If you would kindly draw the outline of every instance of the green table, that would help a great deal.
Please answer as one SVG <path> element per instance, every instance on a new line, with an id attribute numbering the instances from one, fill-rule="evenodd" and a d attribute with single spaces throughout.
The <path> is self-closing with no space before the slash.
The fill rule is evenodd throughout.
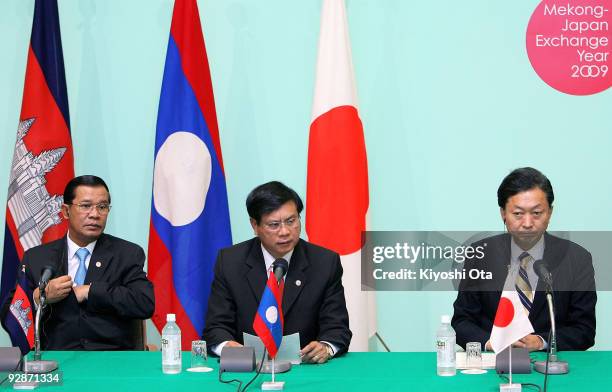
<path id="1" fill-rule="evenodd" d="M 293 368 L 289 373 L 278 375 L 277 380 L 286 382 L 285 387 L 286 391 L 404 391 L 498 391 L 501 380 L 492 369 L 483 375 L 466 375 L 458 373 L 455 377 L 437 377 L 436 372 L 435 353 L 350 353 L 322 365 L 301 365 Z M 160 391 L 187 390 L 210 391 L 236 391 L 236 386 L 218 383 L 218 363 L 216 358 L 209 358 L 209 366 L 216 370 L 209 373 L 192 373 L 184 371 L 177 375 L 166 375 L 161 372 L 161 352 L 45 352 L 43 359 L 57 359 L 63 372 L 63 385 L 38 389 L 87 392 L 96 390 L 115 391 L 136 391 L 141 390 Z M 607 391 L 612 387 L 612 371 L 605 366 L 612 363 L 612 352 L 592 351 L 588 352 L 562 352 L 560 357 L 570 362 L 570 374 L 562 376 L 549 376 L 549 391 Z M 543 385 L 543 376 L 536 373 L 528 375 L 515 375 L 514 382 L 527 382 Z M 251 373 L 224 374 L 224 378 L 238 378 L 246 382 L 251 378 Z M 269 379 L 271 375 L 261 375 L 248 390 L 258 391 L 262 382 Z M 188 368 L 189 352 L 184 352 L 183 357 L 183 369 Z M 543 354 L 535 354 L 540 359 Z"/>

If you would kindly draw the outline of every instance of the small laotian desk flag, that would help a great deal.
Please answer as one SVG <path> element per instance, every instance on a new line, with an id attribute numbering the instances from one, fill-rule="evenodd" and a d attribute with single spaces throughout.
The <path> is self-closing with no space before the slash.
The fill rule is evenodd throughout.
<path id="1" fill-rule="evenodd" d="M 254 330 L 261 339 L 271 358 L 275 357 L 281 344 L 283 333 L 284 322 L 282 308 L 282 294 L 284 287 L 283 279 L 278 285 L 276 278 L 271 271 L 253 323 Z"/>

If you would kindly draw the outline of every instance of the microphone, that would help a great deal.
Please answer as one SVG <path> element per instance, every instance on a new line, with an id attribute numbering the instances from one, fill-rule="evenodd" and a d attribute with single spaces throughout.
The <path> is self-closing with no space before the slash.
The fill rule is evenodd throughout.
<path id="1" fill-rule="evenodd" d="M 55 272 L 55 268 L 53 266 L 49 265 L 45 265 L 42 270 L 41 277 L 39 282 L 39 286 L 40 296 L 44 296 L 45 289 L 50 279 L 54 276 Z"/>
<path id="2" fill-rule="evenodd" d="M 46 300 L 45 289 L 49 281 L 55 275 L 55 268 L 50 265 L 45 265 L 42 270 L 39 284 L 40 306 L 37 306 L 34 324 L 34 355 L 33 360 L 24 363 L 24 371 L 27 373 L 48 373 L 58 368 L 57 362 L 52 360 L 42 360 L 40 333 L 40 325 L 42 314 L 46 306 Z"/>
<path id="3" fill-rule="evenodd" d="M 273 272 L 276 278 L 278 283 L 280 284 L 280 282 L 288 271 L 288 261 L 282 258 L 278 258 L 273 262 L 272 266 Z"/>
<path id="4" fill-rule="evenodd" d="M 552 274 L 549 270 L 547 264 L 542 260 L 537 260 L 533 266 L 534 270 L 539 278 L 543 280 L 546 286 L 546 298 L 547 302 L 551 327 L 549 338 L 550 340 L 548 350 L 548 355 L 546 361 L 536 361 L 534 364 L 534 369 L 540 373 L 545 374 L 545 378 L 549 374 L 565 374 L 569 372 L 569 364 L 565 361 L 559 360 L 557 356 L 556 327 L 553 297 L 553 283 Z"/>
<path id="5" fill-rule="evenodd" d="M 543 280 L 546 285 L 548 290 L 552 291 L 553 281 L 551 272 L 548 269 L 547 265 L 541 260 L 537 260 L 534 264 L 533 267 L 535 272 L 538 276 L 539 278 Z"/>

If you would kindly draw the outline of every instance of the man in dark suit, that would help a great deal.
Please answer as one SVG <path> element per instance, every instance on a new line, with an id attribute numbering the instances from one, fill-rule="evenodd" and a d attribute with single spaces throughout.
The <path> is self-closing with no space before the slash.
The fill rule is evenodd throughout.
<path id="1" fill-rule="evenodd" d="M 498 201 L 502 219 L 509 233 L 487 238 L 472 245 L 485 248 L 483 259 L 473 257 L 465 261 L 465 272 L 475 269 L 491 272 L 492 280 L 465 278 L 461 283 L 454 306 L 453 327 L 457 334 L 457 343 L 465 348 L 467 342 L 480 342 L 487 350 L 491 350 L 489 339 L 502 290 L 516 290 L 529 317 L 535 332 L 514 343 L 514 347 L 525 347 L 531 351 L 546 349 L 549 343 L 550 320 L 545 297 L 545 285 L 533 269 L 534 262 L 541 259 L 552 273 L 554 285 L 554 302 L 556 315 L 557 345 L 558 350 L 586 350 L 594 344 L 595 332 L 595 307 L 597 299 L 594 280 L 594 271 L 590 253 L 573 242 L 550 235 L 546 231 L 551 216 L 554 195 L 551 183 L 542 173 L 532 168 L 521 168 L 513 171 L 503 180 L 498 190 Z"/>
<path id="2" fill-rule="evenodd" d="M 45 290 L 47 307 L 41 323 L 41 348 L 49 350 L 121 350 L 142 349 L 141 320 L 149 318 L 154 310 L 154 300 L 153 287 L 143 270 L 145 257 L 143 249 L 135 244 L 103 233 L 111 206 L 111 200 L 107 185 L 100 177 L 86 175 L 74 178 L 67 184 L 64 194 L 63 215 L 69 222 L 67 237 L 30 249 L 24 254 L 23 263 L 29 283 L 33 291 L 35 306 L 40 304 L 39 280 L 45 265 L 53 266 L 58 276 L 50 280 Z M 7 311 L 9 299 L 2 310 Z"/>
<path id="3" fill-rule="evenodd" d="M 224 346 L 237 346 L 241 344 L 243 331 L 254 335 L 253 322 L 272 264 L 276 259 L 283 258 L 289 262 L 289 268 L 285 278 L 282 305 L 285 335 L 299 332 L 303 362 L 323 363 L 334 356 L 340 355 L 347 351 L 352 335 L 350 331 L 342 281 L 342 268 L 338 254 L 300 239 L 301 226 L 300 217 L 303 205 L 297 193 L 280 182 L 270 182 L 257 187 L 249 194 L 246 204 L 255 238 L 220 251 L 215 266 L 215 275 L 209 302 L 205 328 L 203 336 L 215 354 L 219 355 Z"/>

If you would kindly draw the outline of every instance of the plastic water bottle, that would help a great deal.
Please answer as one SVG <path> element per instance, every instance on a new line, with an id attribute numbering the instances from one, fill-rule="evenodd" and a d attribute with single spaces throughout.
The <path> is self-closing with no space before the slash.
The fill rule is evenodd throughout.
<path id="1" fill-rule="evenodd" d="M 450 315 L 443 315 L 441 318 L 441 324 L 437 332 L 436 338 L 437 356 L 437 374 L 440 376 L 454 376 L 456 373 L 456 356 L 455 352 L 456 334 L 450 324 L 451 320 Z"/>
<path id="2" fill-rule="evenodd" d="M 182 366 L 181 336 L 181 332 L 176 322 L 175 314 L 167 314 L 167 322 L 162 331 L 161 343 L 162 359 L 162 371 L 166 374 L 176 374 L 181 372 Z"/>

